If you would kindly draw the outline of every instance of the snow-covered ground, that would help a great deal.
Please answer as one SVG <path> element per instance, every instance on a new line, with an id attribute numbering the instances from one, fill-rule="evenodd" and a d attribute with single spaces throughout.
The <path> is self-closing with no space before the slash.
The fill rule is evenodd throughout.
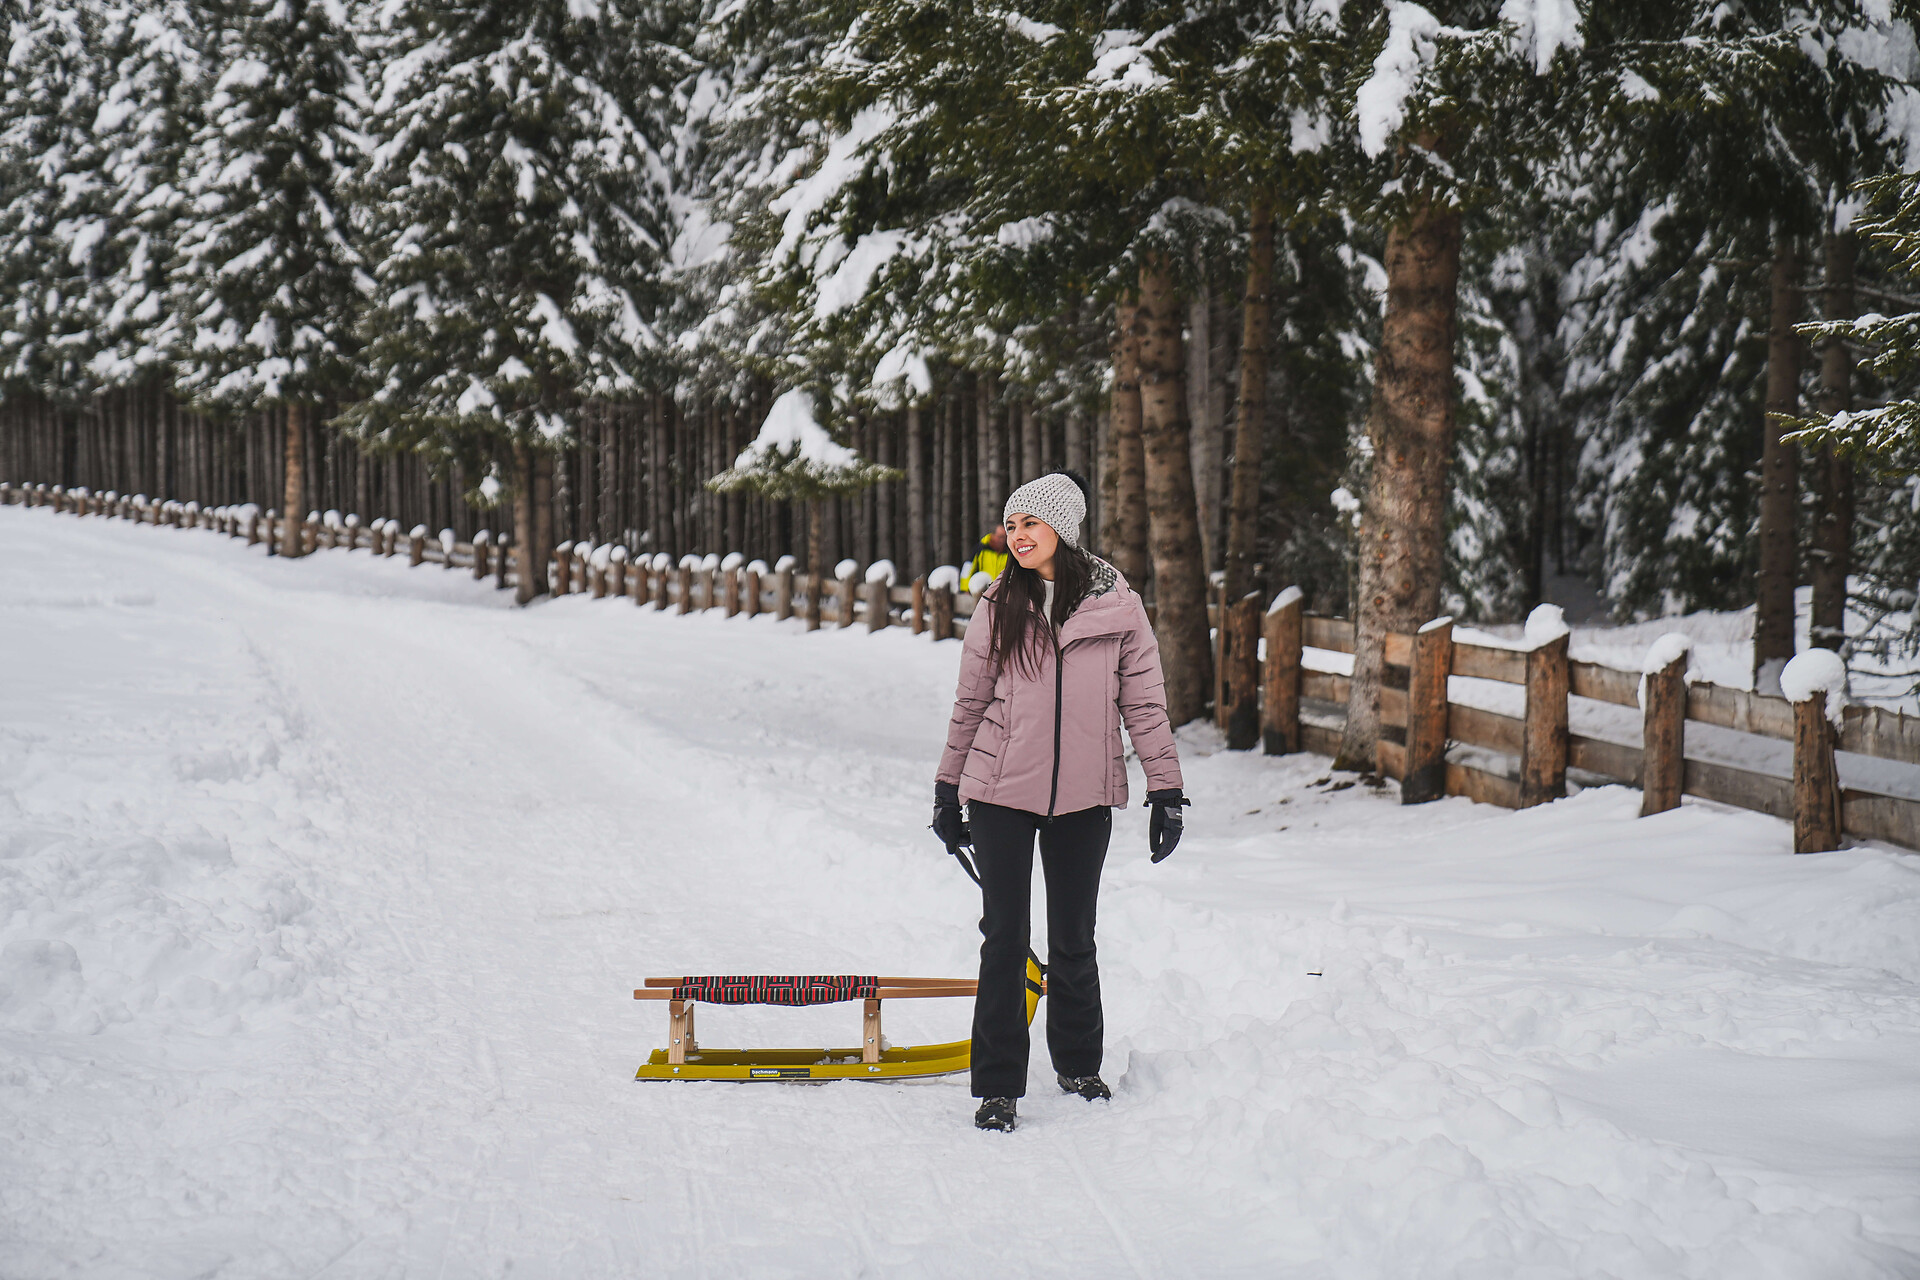
<path id="1" fill-rule="evenodd" d="M 685 1276 L 1914 1277 L 1920 1262 L 1920 859 L 1876 847 L 1795 859 L 1784 823 L 1699 802 L 1639 821 L 1637 793 L 1607 787 L 1522 814 L 1327 783 L 1325 760 L 1214 753 L 1207 733 L 1189 734 L 1190 834 L 1173 860 L 1151 867 L 1138 809 L 1118 821 L 1101 920 L 1112 1104 L 1056 1096 L 1041 1054 L 1018 1134 L 977 1134 L 964 1080 L 815 1086 L 636 1084 L 633 1066 L 664 1039 L 661 1007 L 629 999 L 639 977 L 695 971 L 971 973 L 973 889 L 923 828 L 958 645 L 566 599 L 521 612 L 464 575 L 333 551 L 293 564 L 214 536 L 1 508 L 0 529 L 0 1274 L 9 1277 Z M 855 1007 L 703 1013 L 709 1044 L 850 1043 Z M 964 1001 L 890 1006 L 890 1037 L 911 1043 L 964 1035 Z"/>

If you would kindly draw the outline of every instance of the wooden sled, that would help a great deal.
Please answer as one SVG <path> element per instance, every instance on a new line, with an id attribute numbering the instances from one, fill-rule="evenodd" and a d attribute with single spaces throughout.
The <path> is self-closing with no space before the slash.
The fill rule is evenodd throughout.
<path id="1" fill-rule="evenodd" d="M 977 995 L 977 981 L 969 979 L 879 977 L 825 975 L 816 977 L 648 978 L 633 998 L 669 1002 L 669 1047 L 654 1051 L 636 1073 L 636 1079 L 753 1081 L 916 1078 L 969 1070 L 971 1040 L 921 1046 L 883 1048 L 881 1010 L 883 1000 Z M 860 1044 L 856 1048 L 739 1050 L 702 1048 L 695 1037 L 696 1003 L 733 1004 L 758 1003 L 800 1006 L 857 1000 L 864 1002 Z M 1045 987 L 1044 970 L 1030 953 L 1027 965 L 1026 1015 L 1030 1025 Z"/>

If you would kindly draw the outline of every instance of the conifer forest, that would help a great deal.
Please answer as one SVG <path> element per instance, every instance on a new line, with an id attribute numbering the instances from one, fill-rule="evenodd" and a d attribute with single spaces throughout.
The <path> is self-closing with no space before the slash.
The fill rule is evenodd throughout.
<path id="1" fill-rule="evenodd" d="M 538 554 L 562 539 L 654 552 L 894 561 L 904 578 L 967 560 L 1015 484 L 1065 466 L 1093 481 L 1092 543 L 1152 600 L 1179 720 L 1207 696 L 1207 598 L 1302 587 L 1313 609 L 1354 617 L 1359 636 L 1346 754 L 1371 756 L 1382 637 L 1445 613 L 1494 624 L 1550 600 L 1615 620 L 1754 606 L 1754 671 L 1763 688 L 1795 650 L 1795 591 L 1810 587 L 1812 643 L 1919 668 L 1920 487 L 1920 56 L 1912 14 L 1890 0 L 1396 0 L 1076 1 L 1064 0 L 8 0 L 0 161 L 0 478 L 302 513 L 330 509 L 500 535 Z"/>

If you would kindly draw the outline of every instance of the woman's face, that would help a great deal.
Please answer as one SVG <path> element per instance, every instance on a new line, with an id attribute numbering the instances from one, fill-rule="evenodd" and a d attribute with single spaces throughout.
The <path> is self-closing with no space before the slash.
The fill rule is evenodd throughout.
<path id="1" fill-rule="evenodd" d="M 1008 517 L 1005 523 L 1009 547 L 1016 559 L 1023 567 L 1040 572 L 1049 578 L 1059 543 L 1058 535 L 1052 527 L 1038 517 L 1021 513 L 1014 513 Z"/>

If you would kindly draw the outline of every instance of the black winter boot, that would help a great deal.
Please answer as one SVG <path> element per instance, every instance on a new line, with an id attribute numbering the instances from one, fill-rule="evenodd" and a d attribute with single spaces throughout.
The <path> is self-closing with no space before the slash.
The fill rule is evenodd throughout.
<path id="1" fill-rule="evenodd" d="M 1009 1097 L 989 1097 L 982 1099 L 975 1117 L 976 1127 L 983 1130 L 1010 1132 L 1017 1128 L 1017 1116 L 1016 1099 Z"/>
<path id="2" fill-rule="evenodd" d="M 1061 1074 L 1057 1076 L 1057 1083 L 1064 1093 L 1077 1094 L 1089 1101 L 1110 1099 L 1111 1091 L 1098 1074 L 1079 1077 L 1072 1077 Z"/>

